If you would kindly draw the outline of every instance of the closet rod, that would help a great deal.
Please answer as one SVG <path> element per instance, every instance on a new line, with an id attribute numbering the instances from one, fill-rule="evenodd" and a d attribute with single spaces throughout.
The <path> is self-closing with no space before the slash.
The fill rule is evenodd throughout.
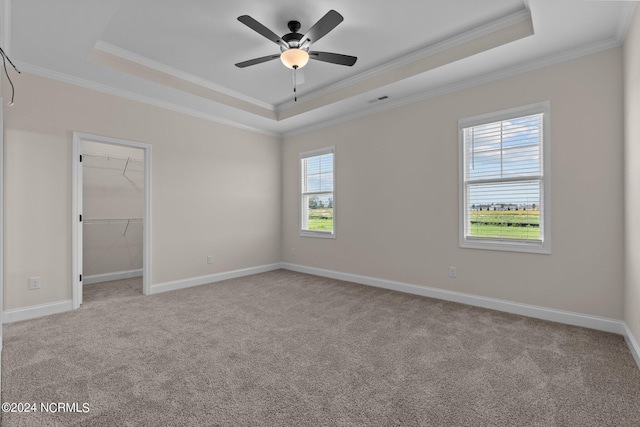
<path id="1" fill-rule="evenodd" d="M 121 170 L 123 175 L 125 175 L 127 171 L 136 172 L 142 172 L 142 170 L 138 170 L 144 165 L 144 160 L 131 157 L 123 157 L 101 154 L 85 153 L 83 155 L 84 161 L 83 166 L 89 168 L 116 170 Z"/>
<path id="2" fill-rule="evenodd" d="M 98 153 L 84 153 L 84 156 L 97 157 L 109 160 L 116 160 L 127 161 L 143 163 L 144 161 L 145 160 L 131 157 L 123 157 L 104 154 Z"/>
<path id="3" fill-rule="evenodd" d="M 83 223 L 86 225 L 92 225 L 105 224 L 109 225 L 114 224 L 126 224 L 122 236 L 126 236 L 129 226 L 133 222 L 137 222 L 135 223 L 142 222 L 142 218 L 120 218 L 116 219 L 95 219 L 85 220 Z"/>
<path id="4" fill-rule="evenodd" d="M 120 223 L 124 223 L 141 221 L 144 219 L 142 218 L 115 218 L 107 219 L 96 218 L 92 219 L 87 219 L 82 222 L 86 225 L 99 224 Z"/>

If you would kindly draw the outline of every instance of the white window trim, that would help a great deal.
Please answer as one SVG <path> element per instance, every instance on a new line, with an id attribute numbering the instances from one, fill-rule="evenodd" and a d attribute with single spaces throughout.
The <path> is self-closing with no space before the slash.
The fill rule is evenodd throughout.
<path id="1" fill-rule="evenodd" d="M 533 104 L 461 119 L 458 122 L 459 143 L 458 150 L 459 168 L 458 172 L 459 182 L 459 247 L 466 248 L 547 254 L 551 254 L 551 175 L 550 148 L 550 101 Z M 540 113 L 543 113 L 542 124 L 543 128 L 542 159 L 542 192 L 541 196 L 542 212 L 541 230 L 542 242 L 538 243 L 505 239 L 475 239 L 465 237 L 465 187 L 464 178 L 465 166 L 464 135 L 463 128 Z"/>
<path id="2" fill-rule="evenodd" d="M 303 237 L 326 238 L 335 239 L 336 235 L 336 174 L 335 163 L 336 153 L 335 146 L 331 146 L 300 153 L 298 163 L 299 170 L 298 177 L 299 184 L 298 191 L 298 208 L 299 230 L 299 235 Z M 302 225 L 302 218 L 301 214 L 302 204 L 302 175 L 301 160 L 307 158 L 326 154 L 333 153 L 333 217 L 333 231 L 329 232 L 325 231 L 303 230 Z"/>

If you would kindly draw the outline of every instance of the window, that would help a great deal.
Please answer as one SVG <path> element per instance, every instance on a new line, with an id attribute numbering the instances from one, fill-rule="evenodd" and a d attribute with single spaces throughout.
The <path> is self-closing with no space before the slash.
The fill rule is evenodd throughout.
<path id="1" fill-rule="evenodd" d="M 334 147 L 330 147 L 300 154 L 301 203 L 301 235 L 317 237 L 335 237 L 335 222 L 334 215 L 335 211 L 334 188 Z"/>
<path id="2" fill-rule="evenodd" d="M 542 103 L 491 114 L 459 120 L 460 168 L 460 247 L 529 252 L 550 253 L 550 236 L 549 139 L 549 103 Z"/>

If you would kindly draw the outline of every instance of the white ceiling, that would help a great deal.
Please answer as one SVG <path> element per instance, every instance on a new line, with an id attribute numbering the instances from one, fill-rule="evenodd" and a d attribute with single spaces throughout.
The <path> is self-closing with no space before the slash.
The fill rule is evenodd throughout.
<path id="1" fill-rule="evenodd" d="M 3 0 L 3 48 L 23 71 L 47 76 L 242 127 L 278 135 L 287 134 L 374 112 L 401 104 L 620 45 L 624 39 L 636 2 L 568 0 L 375 0 L 325 1 L 283 0 L 266 2 L 258 0 L 213 1 L 197 0 Z M 300 20 L 302 34 L 332 8 L 344 16 L 344 21 L 311 48 L 357 56 L 359 61 L 351 68 L 312 60 L 303 70 L 305 82 L 298 87 L 298 103 L 293 102 L 292 73 L 277 60 L 241 69 L 234 63 L 279 52 L 279 47 L 235 19 L 247 13 L 280 36 L 289 32 L 286 25 L 289 20 Z M 493 32 L 507 34 L 505 27 L 531 19 L 534 33 L 522 33 L 485 48 L 481 38 Z M 464 43 L 472 47 L 465 56 L 438 62 L 438 53 L 451 54 Z M 369 102 L 383 95 L 390 96 L 386 101 Z M 166 75 L 172 76 L 174 83 L 167 83 Z"/>

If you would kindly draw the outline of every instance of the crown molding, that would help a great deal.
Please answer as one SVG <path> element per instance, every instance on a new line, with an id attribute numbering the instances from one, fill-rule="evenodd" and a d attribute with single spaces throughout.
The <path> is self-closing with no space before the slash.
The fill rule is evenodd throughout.
<path id="1" fill-rule="evenodd" d="M 16 65 L 26 72 L 70 84 L 125 98 L 210 121 L 261 134 L 279 138 L 289 137 L 307 133 L 326 127 L 411 104 L 505 78 L 513 76 L 596 53 L 620 46 L 621 42 L 617 36 L 612 38 L 518 65 L 458 82 L 445 86 L 421 92 L 412 96 L 392 100 L 337 117 L 319 122 L 309 126 L 304 126 L 284 132 L 273 132 L 225 119 L 193 109 L 112 87 L 33 65 L 16 61 Z"/>
<path id="2" fill-rule="evenodd" d="M 619 47 L 621 43 L 616 36 L 609 39 L 541 58 L 494 72 L 488 73 L 441 87 L 421 92 L 415 95 L 396 99 L 335 118 L 329 119 L 310 126 L 305 126 L 291 131 L 283 132 L 282 137 L 284 138 L 303 134 L 323 128 L 370 115 L 386 111 L 433 98 L 495 81 L 525 73 L 597 53 L 613 48 Z"/>
<path id="3" fill-rule="evenodd" d="M 149 58 L 121 48 L 99 40 L 95 45 L 94 49 L 116 56 L 131 62 L 135 63 L 189 82 L 221 93 L 266 109 L 270 111 L 275 111 L 275 107 L 271 104 L 252 98 L 206 79 L 191 74 L 174 68 Z"/>
<path id="4" fill-rule="evenodd" d="M 83 79 L 73 76 L 23 62 L 14 61 L 21 71 L 62 82 L 109 94 L 150 105 L 221 124 L 265 135 L 281 138 L 280 132 L 273 132 L 258 128 L 245 125 L 241 123 L 221 118 L 215 115 L 201 112 L 197 110 L 138 94 L 125 90 Z"/>
<path id="5" fill-rule="evenodd" d="M 623 44 L 625 40 L 632 23 L 634 15 L 637 5 L 637 1 L 625 1 L 621 6 L 621 10 L 618 25 L 615 34 L 615 38 L 620 42 L 618 43 Z"/>
<path id="6" fill-rule="evenodd" d="M 324 95 L 337 92 L 341 89 L 352 86 L 364 81 L 384 74 L 390 71 L 409 67 L 419 61 L 432 56 L 452 49 L 494 33 L 525 22 L 531 22 L 531 14 L 529 9 L 525 8 L 515 12 L 462 32 L 427 46 L 410 54 L 341 81 L 322 89 L 305 95 L 301 98 L 299 103 L 288 102 L 279 106 L 275 106 L 244 95 L 210 81 L 176 69 L 146 57 L 99 40 L 94 47 L 94 53 L 102 52 L 112 56 L 176 78 L 248 103 L 274 113 L 275 120 L 282 120 L 279 114 Z M 218 102 L 227 103 L 224 99 L 220 99 L 214 94 L 206 97 Z M 106 61 L 103 65 L 119 67 Z M 252 113 L 243 106 L 235 106 Z M 95 61 L 102 63 L 96 57 Z"/>
<path id="7" fill-rule="evenodd" d="M 290 101 L 275 106 L 277 113 L 283 112 L 297 104 L 304 103 L 325 95 L 335 92 L 365 80 L 407 65 L 411 63 L 445 51 L 516 24 L 532 19 L 530 11 L 527 7 L 518 11 L 489 22 L 427 46 L 410 54 L 396 59 L 353 76 L 321 89 L 300 96 L 297 103 Z"/>

